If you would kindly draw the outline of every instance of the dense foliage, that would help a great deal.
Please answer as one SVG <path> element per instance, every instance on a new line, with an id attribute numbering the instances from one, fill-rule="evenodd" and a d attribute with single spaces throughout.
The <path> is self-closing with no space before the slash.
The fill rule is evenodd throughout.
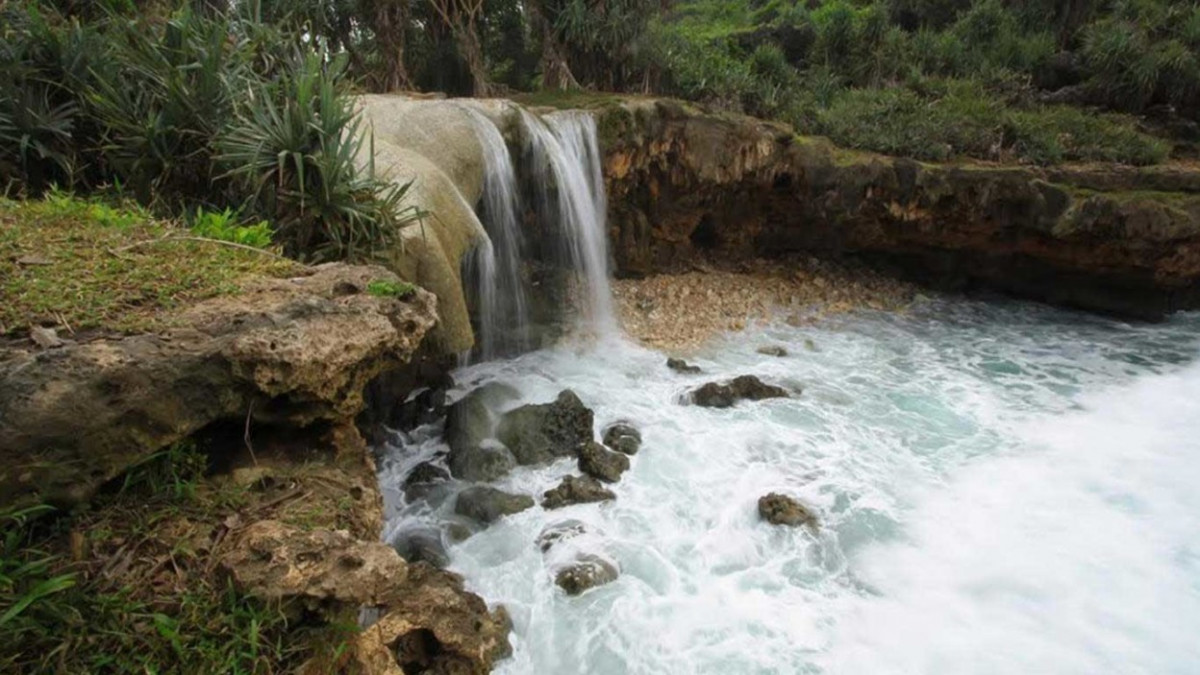
<path id="1" fill-rule="evenodd" d="M 420 214 L 402 204 L 404 189 L 374 178 L 365 134 L 348 92 L 347 57 L 319 45 L 307 45 L 251 14 L 224 14 L 185 7 L 157 12 L 107 10 L 94 18 L 60 13 L 48 6 L 31 2 L 4 4 L 0 52 L 0 181 L 34 196 L 53 186 L 83 192 L 116 192 L 165 214 L 184 215 L 200 207 L 235 210 L 247 221 L 267 220 L 287 252 L 298 257 L 357 257 L 387 245 L 396 228 Z"/>

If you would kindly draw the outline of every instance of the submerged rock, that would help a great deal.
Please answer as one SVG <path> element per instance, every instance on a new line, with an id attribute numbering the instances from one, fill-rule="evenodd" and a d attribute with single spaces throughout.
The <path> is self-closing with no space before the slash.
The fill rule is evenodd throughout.
<path id="1" fill-rule="evenodd" d="M 594 419 L 593 412 L 585 406 L 575 393 L 564 389 L 553 402 L 542 404 L 529 404 L 510 411 L 502 416 L 497 432 L 498 439 L 512 452 L 518 464 L 526 465 L 545 463 L 558 457 L 569 456 L 577 451 L 580 446 L 592 440 Z"/>
<path id="2" fill-rule="evenodd" d="M 614 423 L 605 428 L 602 436 L 604 445 L 627 455 L 635 455 L 640 448 L 642 440 L 640 431 L 629 423 L 624 421 Z"/>
<path id="3" fill-rule="evenodd" d="M 793 498 L 779 493 L 770 493 L 758 499 L 758 510 L 761 518 L 774 525 L 798 526 L 805 525 L 816 527 L 818 523 L 816 516 L 808 509 Z"/>
<path id="4" fill-rule="evenodd" d="M 772 398 L 788 398 L 788 392 L 780 387 L 764 383 L 755 376 L 745 375 L 738 377 L 727 383 L 720 383 L 710 382 L 692 391 L 689 398 L 693 404 L 705 407 L 725 408 L 730 407 L 740 400 L 749 400 L 754 401 Z"/>
<path id="5" fill-rule="evenodd" d="M 606 482 L 615 482 L 619 480 L 622 473 L 630 468 L 630 461 L 625 455 L 607 450 L 601 444 L 594 442 L 589 442 L 579 449 L 578 460 L 580 470 L 589 475 Z"/>
<path id="6" fill-rule="evenodd" d="M 423 526 L 402 531 L 393 539 L 391 545 L 402 558 L 409 563 L 424 562 L 440 569 L 446 567 L 449 563 L 449 557 L 442 539 L 441 531 L 436 527 Z"/>
<path id="7" fill-rule="evenodd" d="M 484 675 L 491 672 L 495 662 L 512 654 L 508 638 L 512 625 L 506 610 L 502 606 L 490 611 L 482 598 L 464 590 L 461 577 L 423 563 L 410 565 L 408 579 L 399 589 L 398 599 L 389 605 L 380 620 L 364 630 L 353 640 L 356 672 L 405 675 L 414 673 Z"/>
<path id="8" fill-rule="evenodd" d="M 687 374 L 696 374 L 702 372 L 699 367 L 688 363 L 685 360 L 677 358 L 668 358 L 666 364 L 668 368 L 676 372 Z"/>
<path id="9" fill-rule="evenodd" d="M 557 544 L 579 536 L 589 531 L 585 523 L 574 519 L 557 522 L 548 526 L 539 534 L 536 542 L 542 553 L 546 553 Z"/>
<path id="10" fill-rule="evenodd" d="M 777 357 L 785 357 L 789 354 L 786 348 L 778 345 L 770 345 L 768 346 L 759 347 L 756 351 L 759 354 Z"/>
<path id="11" fill-rule="evenodd" d="M 559 570 L 555 576 L 555 582 L 570 595 L 578 595 L 592 588 L 615 581 L 619 577 L 619 572 L 616 566 L 602 557 L 592 554 L 579 554 L 573 563 Z"/>
<path id="12" fill-rule="evenodd" d="M 484 524 L 489 524 L 506 515 L 518 513 L 534 506 L 534 499 L 527 495 L 507 493 L 488 486 L 476 486 L 465 490 L 458 495 L 455 507 L 456 513 Z"/>
<path id="13" fill-rule="evenodd" d="M 604 487 L 593 478 L 586 476 L 575 476 L 567 475 L 557 487 L 545 491 L 542 506 L 547 509 L 554 509 L 581 503 L 590 503 L 615 499 L 615 494 Z"/>

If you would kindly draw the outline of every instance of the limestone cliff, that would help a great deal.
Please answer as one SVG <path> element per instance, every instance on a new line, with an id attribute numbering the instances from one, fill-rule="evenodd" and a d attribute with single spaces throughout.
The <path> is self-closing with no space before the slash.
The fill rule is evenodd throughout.
<path id="1" fill-rule="evenodd" d="M 899 269 L 928 282 L 957 287 L 981 286 L 1060 304 L 1145 318 L 1158 318 L 1168 312 L 1200 306 L 1200 171 L 1191 168 L 1087 166 L 1056 168 L 972 164 L 938 165 L 838 149 L 823 139 L 797 137 L 788 127 L 741 116 L 712 113 L 670 100 L 634 99 L 597 105 L 610 203 L 610 228 L 619 275 L 639 275 L 685 268 L 698 257 L 718 254 L 724 259 L 780 256 L 800 252 L 828 255 L 852 254 Z"/>

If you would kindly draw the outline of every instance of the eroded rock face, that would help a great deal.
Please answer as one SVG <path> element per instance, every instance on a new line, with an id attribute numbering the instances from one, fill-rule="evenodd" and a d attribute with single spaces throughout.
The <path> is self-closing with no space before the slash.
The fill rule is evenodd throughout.
<path id="1" fill-rule="evenodd" d="M 410 675 L 414 673 L 430 673 L 462 675 L 484 675 L 491 672 L 494 663 L 512 653 L 507 634 L 511 631 L 511 621 L 503 607 L 491 611 L 481 598 L 464 590 L 461 577 L 418 562 L 410 566 L 409 576 L 398 599 L 390 605 L 381 619 L 361 633 L 354 642 L 354 652 L 357 664 L 364 673 L 391 675 Z"/>
<path id="2" fill-rule="evenodd" d="M 642 441 L 641 432 L 629 422 L 616 422 L 605 428 L 602 435 L 603 443 L 610 448 L 628 455 L 636 454 L 640 448 Z"/>
<path id="3" fill-rule="evenodd" d="M 578 465 L 582 472 L 602 481 L 611 483 L 616 482 L 620 479 L 621 474 L 630 468 L 630 462 L 627 456 L 619 453 L 607 450 L 603 445 L 595 442 L 588 442 L 578 450 Z"/>
<path id="4" fill-rule="evenodd" d="M 554 509 L 576 504 L 597 502 L 615 499 L 615 494 L 603 486 L 593 478 L 586 476 L 574 476 L 568 475 L 561 481 L 559 485 L 545 492 L 542 503 L 543 508 Z"/>
<path id="5" fill-rule="evenodd" d="M 274 520 L 254 522 L 247 527 L 232 550 L 223 556 L 221 562 L 239 588 L 257 597 L 274 600 L 296 599 L 314 602 L 333 601 L 355 605 L 383 605 L 395 600 L 400 587 L 407 579 L 408 567 L 393 549 L 382 543 L 357 540 L 346 531 L 320 529 L 308 532 Z"/>
<path id="6" fill-rule="evenodd" d="M 574 453 L 584 444 L 592 440 L 594 417 L 592 411 L 586 407 L 574 392 L 566 390 L 559 394 L 555 401 L 544 404 L 533 404 L 522 406 L 503 415 L 497 431 L 498 438 L 514 455 L 518 463 L 525 465 L 549 462 L 558 457 L 569 456 Z"/>
<path id="7" fill-rule="evenodd" d="M 364 408 L 363 389 L 379 374 L 403 366 L 437 320 L 434 296 L 420 290 L 404 300 L 368 294 L 367 285 L 374 280 L 399 281 L 396 276 L 380 267 L 333 264 L 312 268 L 310 275 L 291 279 L 252 280 L 241 294 L 211 299 L 183 311 L 169 334 L 111 338 L 64 346 L 34 355 L 21 354 L 0 362 L 0 446 L 5 464 L 0 471 L 0 503 L 26 498 L 70 504 L 88 498 L 96 487 L 152 453 L 218 420 L 234 419 L 301 427 L 320 422 L 344 424 Z"/>
<path id="8" fill-rule="evenodd" d="M 805 525 L 816 527 L 818 523 L 816 516 L 796 499 L 779 493 L 771 493 L 762 497 L 758 501 L 758 510 L 762 519 L 774 525 L 798 526 Z"/>
<path id="9" fill-rule="evenodd" d="M 616 566 L 604 558 L 596 555 L 584 553 L 577 556 L 575 561 L 559 570 L 555 575 L 555 582 L 569 595 L 578 595 L 592 588 L 615 581 L 619 575 L 619 571 Z"/>
<path id="10" fill-rule="evenodd" d="M 823 139 L 797 137 L 788 126 L 735 115 L 711 114 L 675 101 L 640 99 L 603 106 L 599 122 L 618 274 L 633 276 L 684 271 L 707 256 L 733 261 L 802 253 L 833 257 L 851 253 L 934 284 L 959 288 L 975 284 L 1059 304 L 1156 319 L 1167 312 L 1200 306 L 1200 170 L 1171 166 L 1138 168 L 1098 165 L 1046 169 L 1025 166 L 939 165 L 839 149 Z"/>
<path id="11" fill-rule="evenodd" d="M 465 490 L 458 495 L 455 507 L 455 513 L 488 525 L 506 515 L 518 513 L 534 506 L 534 500 L 531 496 L 508 493 L 488 486 L 476 486 Z"/>
<path id="12" fill-rule="evenodd" d="M 773 398 L 788 398 L 788 392 L 780 387 L 764 383 L 755 376 L 745 375 L 726 383 L 709 382 L 692 391 L 689 396 L 691 403 L 704 407 L 725 408 L 730 407 L 739 401 L 746 400 L 755 401 Z"/>

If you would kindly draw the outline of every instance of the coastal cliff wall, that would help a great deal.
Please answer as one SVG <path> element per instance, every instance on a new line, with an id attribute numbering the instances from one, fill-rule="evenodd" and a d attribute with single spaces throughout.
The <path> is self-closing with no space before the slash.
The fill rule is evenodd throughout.
<path id="1" fill-rule="evenodd" d="M 935 285 L 960 289 L 982 287 L 1062 305 L 1155 320 L 1170 312 L 1200 306 L 1200 171 L 1184 167 L 1135 168 L 1105 165 L 1052 168 L 971 164 L 933 164 L 839 149 L 823 139 L 798 137 L 786 126 L 735 115 L 712 113 L 671 100 L 637 99 L 597 104 L 610 204 L 610 233 L 618 275 L 635 276 L 685 269 L 701 258 L 746 259 L 803 253 L 830 256 L 851 254 Z"/>

